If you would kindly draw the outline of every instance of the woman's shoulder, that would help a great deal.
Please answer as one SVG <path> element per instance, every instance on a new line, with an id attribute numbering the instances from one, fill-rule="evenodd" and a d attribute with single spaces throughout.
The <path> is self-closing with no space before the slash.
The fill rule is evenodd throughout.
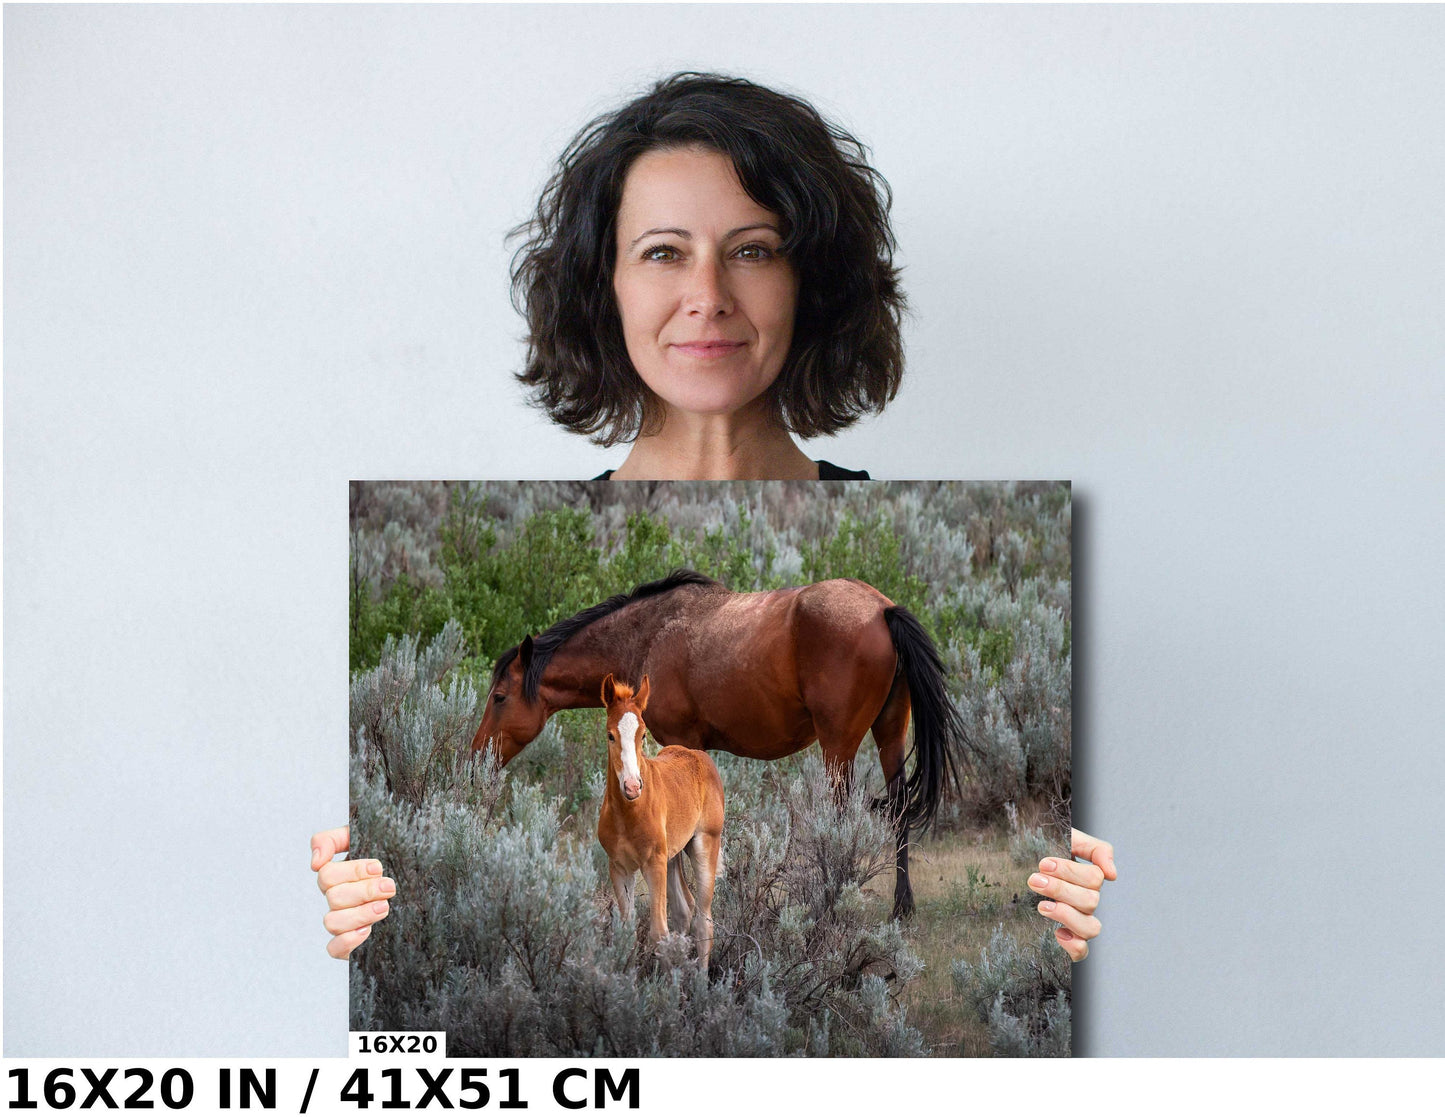
<path id="1" fill-rule="evenodd" d="M 815 463 L 819 466 L 819 479 L 832 481 L 841 480 L 869 480 L 870 476 L 866 470 L 855 471 L 842 468 L 824 460 L 819 460 Z M 611 480 L 613 470 L 607 470 L 591 480 L 598 481 Z"/>

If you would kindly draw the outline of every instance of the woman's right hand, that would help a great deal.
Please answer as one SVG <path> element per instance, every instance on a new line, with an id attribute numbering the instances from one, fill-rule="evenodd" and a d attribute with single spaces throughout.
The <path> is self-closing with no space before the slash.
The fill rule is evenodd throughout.
<path id="1" fill-rule="evenodd" d="M 395 882 L 384 876 L 381 863 L 373 859 L 332 861 L 334 855 L 349 850 L 349 827 L 342 827 L 316 833 L 311 839 L 312 854 L 311 867 L 317 874 L 318 886 L 327 898 L 329 910 L 323 921 L 326 928 L 333 936 L 327 946 L 328 953 L 339 959 L 346 959 L 369 935 L 372 924 L 384 918 L 389 913 L 389 899 L 395 892 Z"/>

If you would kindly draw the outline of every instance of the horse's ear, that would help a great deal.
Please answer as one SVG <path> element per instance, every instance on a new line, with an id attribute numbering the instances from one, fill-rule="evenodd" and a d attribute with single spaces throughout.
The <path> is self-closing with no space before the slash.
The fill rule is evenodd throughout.
<path id="1" fill-rule="evenodd" d="M 644 675 L 635 697 L 636 702 L 640 710 L 645 710 L 647 705 L 650 687 L 649 677 Z"/>
<path id="2" fill-rule="evenodd" d="M 522 673 L 525 675 L 530 665 L 534 650 L 532 638 L 529 634 L 524 639 L 519 648 L 518 657 Z"/>
<path id="3" fill-rule="evenodd" d="M 604 706 L 611 706 L 615 697 L 615 680 L 613 675 L 610 673 L 603 679 L 601 691 L 602 702 Z"/>

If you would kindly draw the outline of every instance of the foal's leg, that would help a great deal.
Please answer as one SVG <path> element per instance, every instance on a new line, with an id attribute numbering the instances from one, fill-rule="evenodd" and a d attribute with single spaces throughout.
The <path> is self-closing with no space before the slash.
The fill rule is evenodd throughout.
<path id="1" fill-rule="evenodd" d="M 699 963 L 703 973 L 707 973 L 713 936 L 713 923 L 711 911 L 721 845 L 720 834 L 708 834 L 700 832 L 695 835 L 686 848 L 694 869 L 697 885 L 697 900 L 692 929 L 697 948 Z"/>
<path id="2" fill-rule="evenodd" d="M 648 884 L 651 900 L 651 908 L 649 922 L 649 933 L 650 945 L 655 946 L 658 941 L 667 934 L 667 859 L 664 851 L 660 851 L 643 864 L 643 872 Z"/>
<path id="3" fill-rule="evenodd" d="M 905 766 L 907 732 L 911 711 L 910 699 L 906 684 L 901 677 L 896 680 L 888 699 L 872 727 L 887 788 L 887 811 L 896 828 L 896 866 L 895 899 L 892 915 L 896 920 L 911 917 L 915 906 L 909 877 L 908 858 L 909 830 L 906 817 L 907 797 Z"/>
<path id="4" fill-rule="evenodd" d="M 694 899 L 682 872 L 683 853 L 668 860 L 667 869 L 667 888 L 668 922 L 669 928 L 674 931 L 683 932 L 687 930 L 692 917 Z"/>
<path id="5" fill-rule="evenodd" d="M 615 861 L 609 861 L 609 873 L 615 898 L 624 921 L 630 921 L 634 914 L 634 891 L 636 876 L 635 871 L 623 871 Z"/>

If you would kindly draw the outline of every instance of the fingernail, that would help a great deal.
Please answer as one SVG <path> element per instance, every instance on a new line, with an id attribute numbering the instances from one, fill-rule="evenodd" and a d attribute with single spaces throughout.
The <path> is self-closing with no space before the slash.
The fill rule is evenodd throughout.
<path id="1" fill-rule="evenodd" d="M 1039 874 L 1034 874 L 1029 878 L 1028 883 L 1029 887 L 1035 890 L 1041 890 L 1049 886 L 1049 878 Z"/>
<path id="2" fill-rule="evenodd" d="M 372 908 L 373 912 L 379 915 L 384 914 L 389 910 L 389 906 L 388 901 L 381 901 L 373 902 Z"/>
<path id="3" fill-rule="evenodd" d="M 378 883 L 378 891 L 385 896 L 389 896 L 395 893 L 396 889 L 395 882 L 389 878 L 382 878 Z"/>
<path id="4" fill-rule="evenodd" d="M 1072 940 L 1074 937 L 1073 933 L 1066 928 L 1058 928 L 1058 935 L 1061 939 Z"/>
<path id="5" fill-rule="evenodd" d="M 1039 910 L 1044 913 L 1052 912 L 1056 906 L 1054 901 L 1047 900 L 1039 903 Z"/>
<path id="6" fill-rule="evenodd" d="M 367 863 L 366 870 L 370 875 L 380 875 L 382 871 L 382 866 L 379 861 L 373 860 Z"/>
<path id="7" fill-rule="evenodd" d="M 1044 859 L 1040 864 L 1040 871 L 1047 873 L 1056 872 L 1058 867 L 1055 859 Z"/>
<path id="8" fill-rule="evenodd" d="M 371 933 L 371 926 L 369 925 L 359 929 L 359 938 L 365 938 Z"/>

